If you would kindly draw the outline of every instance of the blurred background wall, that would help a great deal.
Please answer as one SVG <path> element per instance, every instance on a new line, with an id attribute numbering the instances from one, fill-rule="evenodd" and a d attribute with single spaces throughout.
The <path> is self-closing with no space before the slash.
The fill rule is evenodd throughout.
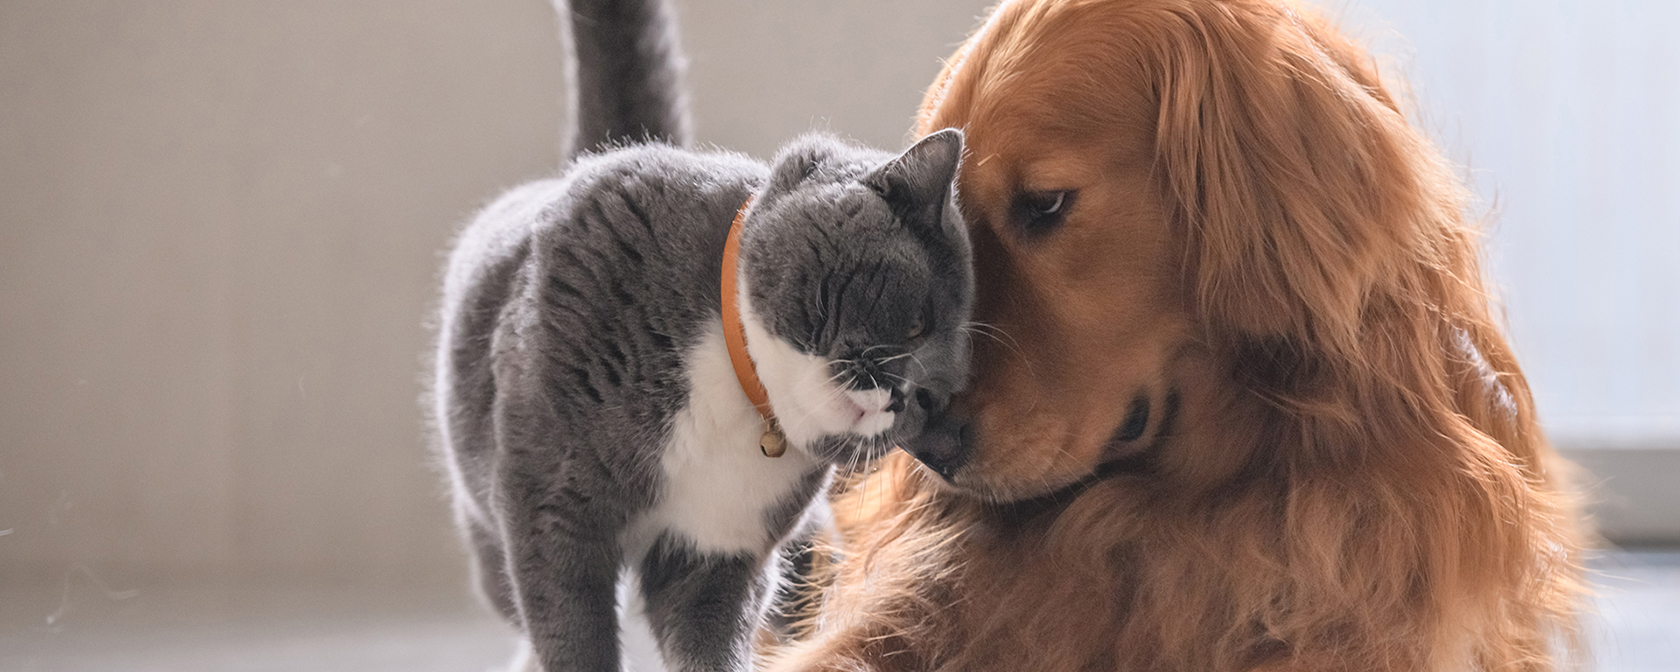
<path id="1" fill-rule="evenodd" d="M 0 4 L 0 581 L 130 583 L 185 580 L 463 582 L 463 564 L 425 444 L 419 400 L 439 255 L 462 220 L 500 189 L 554 170 L 561 122 L 562 55 L 550 6 L 540 0 L 378 0 L 263 3 L 210 0 L 8 0 Z M 1493 255 L 1512 296 L 1512 322 L 1545 406 L 1593 445 L 1596 419 L 1632 408 L 1658 431 L 1676 418 L 1677 208 L 1675 49 L 1659 42 L 1680 27 L 1664 0 L 1618 3 L 1619 23 L 1599 25 L 1585 2 L 1550 2 L 1564 19 L 1524 19 L 1529 2 L 1370 2 L 1331 4 L 1413 77 L 1429 103 L 1423 123 L 1471 168 L 1479 190 L 1504 211 Z M 831 129 L 886 148 L 901 145 L 923 89 L 990 0 L 799 2 L 684 0 L 679 5 L 700 140 L 763 157 L 800 130 Z M 1631 507 L 1650 524 L 1645 539 L 1673 533 L 1675 509 Z M 1680 475 L 1637 460 L 1620 468 L 1661 487 Z M 1618 80 L 1600 75 L 1602 65 L 1645 68 Z M 1560 51 L 1535 40 L 1576 40 Z"/>
<path id="2" fill-rule="evenodd" d="M 110 584 L 185 578 L 463 580 L 462 554 L 453 537 L 438 476 L 428 466 L 419 400 L 439 255 L 466 216 L 501 189 L 554 170 L 562 120 L 562 55 L 552 8 L 541 0 L 376 0 L 263 3 L 214 0 L 10 0 L 0 4 L 0 535 L 0 580 L 57 581 L 89 572 Z M 742 0 L 679 1 L 700 140 L 764 157 L 797 132 L 824 127 L 885 147 L 901 146 L 922 90 L 983 9 L 984 0 L 759 3 Z"/>

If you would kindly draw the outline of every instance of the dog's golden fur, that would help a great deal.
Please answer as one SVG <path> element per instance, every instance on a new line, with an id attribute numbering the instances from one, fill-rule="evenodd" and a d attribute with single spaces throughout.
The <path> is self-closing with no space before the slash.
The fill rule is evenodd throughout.
<path id="1" fill-rule="evenodd" d="M 847 553 L 810 639 L 775 663 L 785 670 L 1550 670 L 1572 639 L 1579 545 L 1562 468 L 1539 431 L 1529 390 L 1490 306 L 1463 187 L 1437 149 L 1409 124 L 1363 51 L 1307 9 L 1275 0 L 1017 0 L 1005 3 L 955 55 L 927 95 L 918 128 L 964 127 L 970 148 L 960 182 L 960 203 L 971 222 L 980 285 L 974 382 L 954 408 L 976 427 L 972 458 L 946 482 L 899 454 L 836 501 Z M 1025 192 L 1074 192 L 1059 227 L 1036 235 L 1023 229 L 1018 201 Z M 1137 398 L 1151 409 L 1142 436 L 1115 436 Z"/>

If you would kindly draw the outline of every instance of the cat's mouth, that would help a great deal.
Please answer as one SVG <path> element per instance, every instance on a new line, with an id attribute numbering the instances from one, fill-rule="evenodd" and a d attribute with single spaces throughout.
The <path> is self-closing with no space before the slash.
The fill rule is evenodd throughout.
<path id="1" fill-rule="evenodd" d="M 903 410 L 902 395 L 883 389 L 862 390 L 830 387 L 820 415 L 827 417 L 828 430 L 808 446 L 812 454 L 833 464 L 854 465 L 868 463 L 885 455 L 897 446 L 902 433 L 894 430 Z"/>
<path id="2" fill-rule="evenodd" d="M 877 437 L 892 428 L 897 417 L 897 411 L 902 410 L 902 403 L 892 391 L 882 388 L 876 388 L 867 390 L 847 390 L 841 395 L 843 411 L 850 414 L 850 433 L 865 438 Z"/>

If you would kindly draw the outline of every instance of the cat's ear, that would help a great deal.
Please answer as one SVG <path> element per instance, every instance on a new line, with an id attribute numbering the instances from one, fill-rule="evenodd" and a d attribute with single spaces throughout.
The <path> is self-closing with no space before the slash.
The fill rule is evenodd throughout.
<path id="1" fill-rule="evenodd" d="M 895 210 L 921 213 L 930 208 L 934 211 L 933 223 L 940 221 L 941 210 L 949 198 L 960 163 L 963 146 L 963 133 L 952 127 L 928 135 L 898 156 L 886 162 L 863 178 L 863 182 L 889 203 Z"/>
<path id="2" fill-rule="evenodd" d="M 772 193 L 786 192 L 808 179 L 825 164 L 831 162 L 836 152 L 837 139 L 821 134 L 811 134 L 799 138 L 785 146 L 772 161 L 772 172 L 768 191 Z"/>

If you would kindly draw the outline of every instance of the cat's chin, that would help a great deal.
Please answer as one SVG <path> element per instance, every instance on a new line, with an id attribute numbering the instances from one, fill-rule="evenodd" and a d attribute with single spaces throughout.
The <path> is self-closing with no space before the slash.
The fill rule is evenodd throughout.
<path id="1" fill-rule="evenodd" d="M 885 410 L 891 400 L 887 390 L 843 390 L 833 376 L 830 359 L 799 351 L 794 345 L 769 333 L 753 310 L 744 291 L 740 297 L 741 315 L 749 351 L 760 379 L 768 392 L 771 405 L 785 434 L 792 443 L 799 446 L 814 446 L 823 441 L 848 437 L 850 441 L 875 442 L 890 430 L 897 420 L 898 413 Z"/>
<path id="2" fill-rule="evenodd" d="M 873 390 L 864 393 L 854 390 L 843 390 L 827 381 L 829 368 L 827 360 L 813 357 L 811 362 L 801 362 L 807 373 L 793 380 L 782 394 L 771 393 L 778 421 L 789 439 L 797 445 L 809 445 L 822 441 L 839 441 L 864 445 L 884 442 L 899 419 L 899 413 L 884 410 L 885 402 L 876 402 L 875 396 L 887 397 L 886 391 Z"/>
<path id="3" fill-rule="evenodd" d="M 850 433 L 865 438 L 874 438 L 880 436 L 892 427 L 896 419 L 896 414 L 888 412 L 866 413 L 855 422 Z"/>
<path id="4" fill-rule="evenodd" d="M 850 418 L 850 426 L 842 430 L 829 433 L 809 444 L 807 452 L 818 459 L 837 464 L 861 465 L 882 457 L 896 448 L 903 437 L 903 431 L 896 431 L 900 413 L 882 410 L 881 402 L 876 397 L 887 397 L 886 391 L 837 391 L 830 397 L 847 400 L 842 417 Z"/>
<path id="5" fill-rule="evenodd" d="M 875 437 L 891 429 L 897 419 L 898 413 L 885 410 L 891 402 L 891 395 L 887 390 L 877 388 L 869 390 L 834 390 L 831 394 L 838 397 L 837 404 L 842 406 L 845 414 L 851 416 L 851 426 L 847 429 L 848 433 L 867 438 Z"/>
<path id="6" fill-rule="evenodd" d="M 827 440 L 838 440 L 856 443 L 871 443 L 884 441 L 898 420 L 899 413 L 881 410 L 879 406 L 872 409 L 852 401 L 853 392 L 839 389 L 813 374 L 808 380 L 814 379 L 821 386 L 808 382 L 802 390 L 792 391 L 773 402 L 778 420 L 788 438 L 796 444 L 805 445 Z M 825 373 L 828 367 L 825 362 L 820 365 Z"/>

